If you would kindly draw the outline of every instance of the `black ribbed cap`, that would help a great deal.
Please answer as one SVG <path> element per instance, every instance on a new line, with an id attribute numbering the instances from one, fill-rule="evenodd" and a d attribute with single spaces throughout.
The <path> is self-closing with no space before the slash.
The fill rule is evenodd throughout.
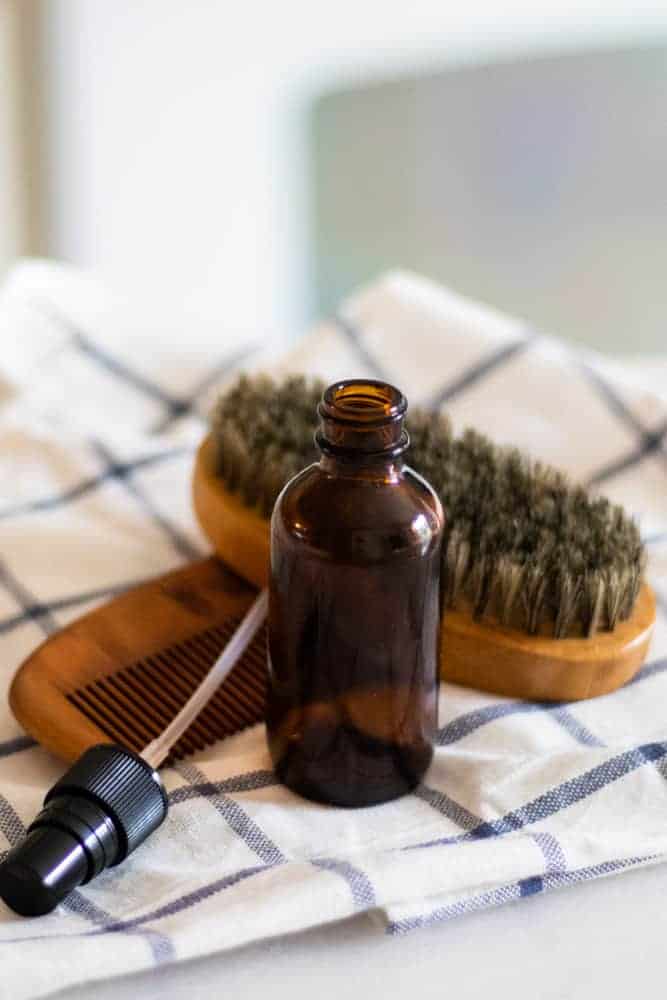
<path id="1" fill-rule="evenodd" d="M 158 774 L 138 755 L 120 746 L 103 744 L 95 746 L 86 751 L 46 795 L 43 808 L 29 828 L 25 839 L 12 849 L 0 868 L 0 895 L 11 908 L 22 915 L 31 916 L 49 913 L 76 887 L 90 881 L 105 868 L 119 864 L 159 826 L 167 815 L 167 797 Z"/>
<path id="2" fill-rule="evenodd" d="M 44 800 L 45 804 L 71 796 L 89 799 L 99 806 L 113 822 L 119 842 L 117 855 L 111 864 L 116 865 L 137 847 L 159 826 L 166 816 L 168 805 L 165 791 L 159 776 L 140 756 L 122 746 L 102 744 L 89 748 L 52 788 Z"/>

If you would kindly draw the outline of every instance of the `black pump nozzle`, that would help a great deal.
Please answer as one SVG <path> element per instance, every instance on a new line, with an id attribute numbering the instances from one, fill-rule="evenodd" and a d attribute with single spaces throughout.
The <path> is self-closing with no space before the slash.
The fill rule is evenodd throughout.
<path id="1" fill-rule="evenodd" d="M 12 849 L 0 868 L 0 896 L 11 909 L 23 916 L 36 916 L 51 912 L 74 888 L 91 880 L 107 867 L 119 864 L 157 828 L 166 817 L 168 806 L 166 794 L 159 776 L 143 758 L 121 746 L 102 744 L 88 749 L 47 794 L 43 808 L 29 828 L 25 839 Z"/>

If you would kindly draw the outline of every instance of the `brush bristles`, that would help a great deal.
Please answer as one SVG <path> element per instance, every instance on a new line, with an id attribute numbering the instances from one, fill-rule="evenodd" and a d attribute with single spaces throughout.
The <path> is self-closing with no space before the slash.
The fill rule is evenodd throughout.
<path id="1" fill-rule="evenodd" d="M 278 383 L 266 375 L 251 377 L 242 375 L 230 390 L 223 394 L 214 408 L 212 419 L 212 436 L 215 443 L 215 459 L 218 471 L 230 490 L 239 493 L 248 506 L 257 507 L 264 516 L 269 517 L 278 494 L 287 481 L 306 466 L 316 460 L 317 452 L 313 438 L 316 422 L 316 408 L 325 387 L 323 383 L 298 376 L 291 376 Z"/>
<path id="2" fill-rule="evenodd" d="M 472 429 L 455 438 L 446 416 L 412 410 L 407 421 L 411 439 L 408 463 L 431 483 L 441 499 L 447 516 L 443 549 L 444 599 L 447 606 L 470 606 L 475 617 L 522 629 L 531 634 L 547 630 L 554 636 L 589 635 L 600 629 L 612 629 L 632 613 L 642 581 L 645 554 L 635 522 L 619 507 L 602 498 L 591 498 L 582 487 L 571 484 L 562 472 L 528 458 L 515 449 L 500 448 Z M 228 487 L 268 518 L 280 489 L 293 475 L 318 458 L 312 437 L 316 426 L 316 408 L 325 384 L 296 375 L 277 382 L 267 376 L 242 377 L 217 402 L 211 425 L 218 471 Z"/>

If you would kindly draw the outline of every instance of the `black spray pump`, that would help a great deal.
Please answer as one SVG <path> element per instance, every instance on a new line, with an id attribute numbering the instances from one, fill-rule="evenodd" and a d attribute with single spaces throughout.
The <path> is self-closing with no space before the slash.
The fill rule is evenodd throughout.
<path id="1" fill-rule="evenodd" d="M 168 800 L 157 769 L 233 667 L 266 617 L 268 596 L 263 591 L 255 601 L 218 659 L 189 700 L 160 736 L 137 754 L 121 746 L 102 744 L 88 748 L 46 795 L 43 809 L 29 827 L 25 839 L 13 848 L 0 866 L 0 896 L 11 909 L 23 916 L 40 916 L 51 912 L 77 887 L 90 881 L 106 868 L 118 865 L 162 824 L 168 812 Z"/>
<path id="2" fill-rule="evenodd" d="M 168 802 L 160 777 L 144 759 L 125 748 L 103 743 L 88 749 L 47 794 L 43 808 L 28 829 L 26 838 L 12 850 L 0 868 L 0 895 L 15 912 L 25 916 L 35 916 L 49 913 L 75 888 L 90 881 L 106 868 L 119 864 L 161 824 L 167 815 Z"/>

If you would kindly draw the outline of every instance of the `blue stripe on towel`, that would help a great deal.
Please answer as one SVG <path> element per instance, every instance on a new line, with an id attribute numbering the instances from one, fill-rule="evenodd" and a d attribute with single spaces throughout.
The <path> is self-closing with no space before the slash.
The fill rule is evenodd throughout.
<path id="1" fill-rule="evenodd" d="M 424 849 L 434 846 L 442 846 L 472 839 L 477 840 L 504 835 L 521 829 L 525 826 L 542 820 L 592 795 L 607 785 L 616 781 L 647 763 L 654 763 L 667 756 L 667 742 L 656 742 L 639 746 L 609 759 L 586 772 L 564 782 L 497 820 L 484 822 L 467 833 L 453 837 L 440 838 L 407 846 L 400 850 Z"/>

